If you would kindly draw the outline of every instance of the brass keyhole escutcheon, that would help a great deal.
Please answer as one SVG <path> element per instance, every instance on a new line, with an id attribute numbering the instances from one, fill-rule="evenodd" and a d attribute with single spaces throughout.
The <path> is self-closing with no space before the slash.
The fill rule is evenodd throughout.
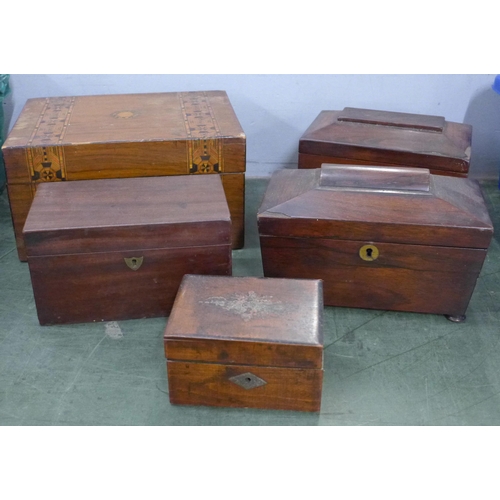
<path id="1" fill-rule="evenodd" d="M 133 257 L 129 258 L 124 258 L 124 260 L 127 266 L 131 269 L 135 271 L 139 269 L 141 266 L 143 262 L 144 257 Z"/>
<path id="2" fill-rule="evenodd" d="M 367 245 L 362 246 L 359 251 L 359 255 L 363 260 L 368 261 L 373 261 L 377 259 L 379 255 L 379 251 L 376 246 L 371 244 L 367 244 Z"/>

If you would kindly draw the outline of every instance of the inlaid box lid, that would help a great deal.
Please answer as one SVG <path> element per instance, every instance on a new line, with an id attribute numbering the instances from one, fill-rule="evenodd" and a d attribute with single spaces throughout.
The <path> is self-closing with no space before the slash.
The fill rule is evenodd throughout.
<path id="1" fill-rule="evenodd" d="M 258 214 L 259 233 L 263 235 L 289 237 L 346 239 L 354 240 L 477 248 L 488 248 L 493 232 L 493 227 L 478 182 L 471 180 L 430 174 L 428 169 L 414 168 L 399 168 L 324 164 L 321 169 L 299 170 L 281 170 L 273 174 Z"/>
<path id="2" fill-rule="evenodd" d="M 453 172 L 467 175 L 470 162 L 472 129 L 471 125 L 446 121 L 444 117 L 439 116 L 383 111 L 346 107 L 341 111 L 323 110 L 304 133 L 299 142 L 299 153 L 334 157 L 374 164 L 380 164 L 421 167 L 436 171 Z"/>
<path id="3" fill-rule="evenodd" d="M 233 277 L 186 275 L 181 284 L 164 334 L 165 352 L 167 360 L 215 362 L 226 364 L 243 364 L 267 366 L 321 368 L 323 343 L 322 330 L 322 318 L 323 300 L 321 280 L 296 280 L 252 277 Z"/>
<path id="4" fill-rule="evenodd" d="M 246 137 L 225 91 L 208 91 L 96 95 L 52 97 L 29 99 L 1 148 L 6 159 L 8 183 L 14 184 L 52 180 L 82 180 L 92 178 L 111 178 L 145 176 L 235 172 L 245 172 L 245 149 Z"/>
<path id="5" fill-rule="evenodd" d="M 143 249 L 151 249 L 213 245 L 229 245 L 231 240 L 231 219 L 220 176 L 173 176 L 119 179 L 109 179 L 41 184 L 38 188 L 23 231 L 28 256 L 68 254 Z"/>

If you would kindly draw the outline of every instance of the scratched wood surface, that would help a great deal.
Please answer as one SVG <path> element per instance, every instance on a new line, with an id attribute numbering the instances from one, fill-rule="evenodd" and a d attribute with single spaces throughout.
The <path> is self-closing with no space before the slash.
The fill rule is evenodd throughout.
<path id="1" fill-rule="evenodd" d="M 386 426 L 390 425 L 457 426 L 500 425 L 500 194 L 496 181 L 483 184 L 487 203 L 496 231 L 469 306 L 467 322 L 453 325 L 441 316 L 423 314 L 326 307 L 324 313 L 324 376 L 321 411 L 317 414 L 300 412 L 170 405 L 163 347 L 166 318 L 157 318 L 93 324 L 40 327 L 36 315 L 27 265 L 18 260 L 5 192 L 0 197 L 0 376 L 0 422 L 5 425 L 289 425 Z M 247 186 L 247 247 L 232 253 L 234 274 L 262 276 L 255 217 L 268 181 L 251 179 Z"/>

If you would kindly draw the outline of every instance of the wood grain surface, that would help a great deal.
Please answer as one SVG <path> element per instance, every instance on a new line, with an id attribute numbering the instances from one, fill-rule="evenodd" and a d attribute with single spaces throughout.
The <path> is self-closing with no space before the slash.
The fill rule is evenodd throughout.
<path id="1" fill-rule="evenodd" d="M 127 251 L 39 257 L 29 257 L 28 262 L 39 321 L 41 325 L 110 321 L 162 316 L 167 316 L 170 312 L 184 274 L 191 272 L 214 275 L 231 275 L 231 253 L 230 244 L 216 246 Z M 134 271 L 127 266 L 125 258 L 144 258 L 141 267 Z"/>
<path id="2" fill-rule="evenodd" d="M 9 201 L 11 217 L 19 260 L 25 262 L 27 259 L 24 238 L 22 233 L 31 205 L 33 198 L 32 186 L 28 184 L 15 184 L 13 185 L 7 185 L 7 192 Z"/>
<path id="3" fill-rule="evenodd" d="M 399 168 L 387 176 L 387 168 L 369 167 L 363 180 L 359 166 L 328 166 L 315 170 L 280 171 L 273 175 L 258 214 L 258 219 L 264 275 L 270 277 L 324 280 L 325 305 L 457 315 L 464 314 L 472 294 L 493 234 L 493 227 L 478 184 L 471 180 L 429 175 L 428 170 L 416 175 L 414 169 Z M 362 249 L 366 244 L 376 248 L 377 256 L 363 260 Z M 428 187 L 423 181 L 427 175 Z M 381 175 L 376 177 L 377 169 Z"/>
<path id="4" fill-rule="evenodd" d="M 471 125 L 445 121 L 442 117 L 351 108 L 340 111 L 323 110 L 299 139 L 299 168 L 319 168 L 311 156 L 318 155 L 323 163 L 340 163 L 339 159 L 355 164 L 410 166 L 428 168 L 434 173 L 445 175 L 467 175 L 470 162 L 472 129 Z"/>
<path id="5" fill-rule="evenodd" d="M 231 277 L 186 275 L 182 281 L 174 307 L 166 328 L 164 336 L 168 353 L 170 340 L 189 339 L 251 341 L 266 348 L 266 343 L 297 345 L 299 350 L 304 346 L 322 346 L 322 283 L 318 280 L 300 280 L 272 279 L 252 277 Z"/>
<path id="6" fill-rule="evenodd" d="M 429 245 L 448 246 L 467 248 L 487 248 L 491 240 L 493 227 L 477 181 L 432 175 L 430 192 L 410 192 L 403 190 L 340 188 L 319 186 L 321 169 L 313 170 L 282 170 L 273 174 L 258 214 L 259 231 L 261 235 L 313 238 L 327 238 Z M 344 165 L 341 169 L 350 169 Z"/>
<path id="7" fill-rule="evenodd" d="M 237 173 L 241 176 L 223 182 L 234 223 L 233 248 L 243 247 L 244 199 L 244 174 L 246 167 L 246 138 L 226 93 L 222 91 L 202 92 L 184 92 L 43 98 L 28 100 L 2 148 L 5 160 L 8 186 L 29 185 L 32 197 L 39 184 L 50 182 L 137 177 L 152 177 L 168 175 L 200 175 Z M 9 192 L 13 219 L 20 260 L 26 259 L 21 231 L 31 202 L 27 188 L 21 197 L 19 188 L 11 188 Z"/>
<path id="8" fill-rule="evenodd" d="M 348 166 L 324 164 L 320 170 L 319 187 L 345 188 L 374 190 L 395 191 L 412 191 L 429 192 L 431 180 L 429 169 L 391 167 Z"/>
<path id="9" fill-rule="evenodd" d="M 165 355 L 167 359 L 170 401 L 175 404 L 186 404 L 312 411 L 319 411 L 321 399 L 323 359 L 323 305 L 322 282 L 318 280 L 299 280 L 240 277 L 186 275 L 181 284 L 164 335 Z M 262 386 L 250 388 L 241 387 L 230 378 L 247 373 L 265 380 Z"/>
<path id="10" fill-rule="evenodd" d="M 172 360 L 186 360 L 216 363 L 303 368 L 314 368 L 321 369 L 323 365 L 323 347 L 319 344 L 287 344 L 273 340 L 267 341 L 260 341 L 256 339 L 240 340 L 207 338 L 194 338 L 170 337 L 165 339 L 164 348 L 166 358 Z"/>
<path id="11" fill-rule="evenodd" d="M 244 247 L 245 221 L 245 173 L 227 173 L 220 175 L 230 213 L 232 232 L 232 245 L 233 249 L 240 249 Z"/>
<path id="12" fill-rule="evenodd" d="M 238 365 L 228 365 L 212 363 L 192 363 L 180 361 L 167 361 L 167 367 L 170 401 L 174 404 L 253 408 L 320 412 L 322 387 L 323 371 L 317 369 L 285 368 Z M 232 377 L 244 374 L 249 372 L 264 380 L 267 384 L 251 389 L 246 389 L 228 380 Z"/>
<path id="13" fill-rule="evenodd" d="M 62 183 L 46 183 L 39 186 L 24 228 L 24 235 L 27 246 L 27 255 L 51 255 L 103 251 L 201 246 L 217 244 L 230 244 L 230 216 L 221 181 L 218 176 L 165 176 L 156 178 L 111 179 Z"/>
<path id="14" fill-rule="evenodd" d="M 455 315 L 461 315 L 465 313 L 486 255 L 486 249 L 475 249 L 396 244 L 373 241 L 361 242 L 357 241 L 320 239 L 280 238 L 261 236 L 261 249 L 265 276 L 285 278 L 320 279 L 324 280 L 324 303 L 329 306 L 350 307 Z M 359 251 L 365 242 L 375 246 L 380 253 L 375 261 L 365 261 L 360 258 Z"/>
<path id="15" fill-rule="evenodd" d="M 300 153 L 298 155 L 298 162 L 299 168 L 306 169 L 318 169 L 324 164 L 342 164 L 357 165 L 380 166 L 388 166 L 401 167 L 401 164 L 392 162 L 385 160 L 377 161 L 374 159 L 364 160 L 341 157 L 330 155 L 319 155 Z M 467 178 L 468 176 L 468 172 L 453 171 L 447 171 L 445 176 Z M 424 168 L 428 168 L 431 174 L 436 175 L 444 175 L 442 170 L 433 168 L 428 165 Z"/>
<path id="16" fill-rule="evenodd" d="M 29 266 L 40 324 L 67 323 L 114 320 L 168 315 L 182 278 L 187 273 L 231 275 L 231 221 L 220 178 L 216 176 L 200 177 L 192 176 L 164 177 L 155 178 L 112 179 L 63 183 L 46 183 L 39 187 L 24 229 Z M 138 269 L 129 268 L 125 259 L 144 259 Z"/>
<path id="17" fill-rule="evenodd" d="M 219 176 L 222 182 L 227 201 L 231 219 L 231 239 L 233 248 L 242 248 L 244 244 L 244 204 L 245 182 L 245 174 L 223 174 Z M 8 185 L 8 194 L 11 208 L 11 212 L 14 228 L 19 259 L 24 262 L 27 258 L 25 244 L 22 232 L 33 200 L 32 186 L 25 184 Z M 80 243 L 75 241 L 74 244 L 75 248 L 79 248 Z M 212 185 L 213 181 L 209 180 L 206 184 L 208 186 Z M 96 243 L 97 249 L 101 243 Z M 147 238 L 151 237 L 150 233 Z M 71 237 L 75 238 L 75 234 Z"/>
<path id="18" fill-rule="evenodd" d="M 343 122 L 358 123 L 362 123 L 381 126 L 396 127 L 421 131 L 425 131 L 442 132 L 445 124 L 445 117 L 418 114 L 395 112 L 390 112 L 358 108 L 346 107 L 338 116 L 338 121 Z"/>

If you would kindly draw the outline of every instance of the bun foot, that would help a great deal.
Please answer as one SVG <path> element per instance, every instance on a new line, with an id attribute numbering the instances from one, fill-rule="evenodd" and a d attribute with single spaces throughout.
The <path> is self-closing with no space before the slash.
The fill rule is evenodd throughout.
<path id="1" fill-rule="evenodd" d="M 466 315 L 445 315 L 445 318 L 450 321 L 456 323 L 461 323 L 465 321 L 466 319 Z"/>

